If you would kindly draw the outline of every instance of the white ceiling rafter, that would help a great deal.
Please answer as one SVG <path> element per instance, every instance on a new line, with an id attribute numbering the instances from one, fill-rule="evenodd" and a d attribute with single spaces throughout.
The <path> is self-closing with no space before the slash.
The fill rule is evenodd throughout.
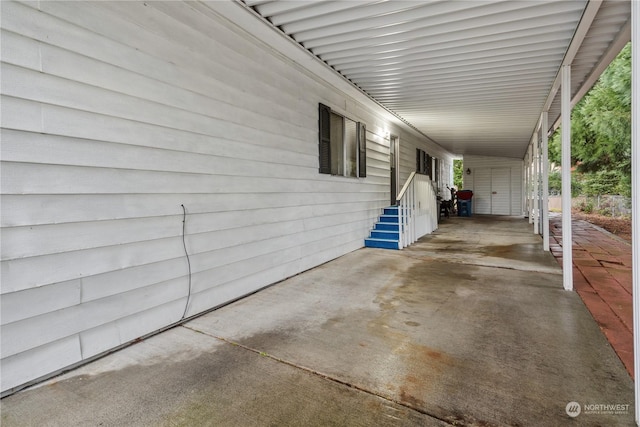
<path id="1" fill-rule="evenodd" d="M 332 66 L 338 66 L 342 68 L 355 64 L 365 64 L 369 61 L 398 60 L 410 60 L 414 58 L 420 58 L 440 56 L 446 56 L 488 53 L 495 50 L 513 48 L 523 49 L 529 46 L 555 42 L 559 43 L 554 34 L 549 34 L 550 28 L 544 28 L 538 33 L 527 31 L 523 36 L 521 31 L 509 38 L 504 37 L 498 40 L 489 40 L 485 37 L 460 40 L 453 42 L 441 43 L 429 52 L 425 51 L 427 44 L 423 41 L 409 48 L 406 43 L 403 48 L 376 50 L 369 48 L 368 53 L 346 57 L 326 58 L 332 55 L 323 55 L 326 63 Z M 572 34 L 572 29 L 567 27 L 565 32 L 566 36 Z M 553 28 L 558 34 L 558 27 Z"/>
<path id="2" fill-rule="evenodd" d="M 489 14 L 485 13 L 475 16 L 469 13 L 456 19 L 449 17 L 435 17 L 423 20 L 372 28 L 345 33 L 338 33 L 321 38 L 307 39 L 297 34 L 290 34 L 293 38 L 318 55 L 324 54 L 321 48 L 327 47 L 332 50 L 339 50 L 343 48 L 362 48 L 373 44 L 377 45 L 403 42 L 409 39 L 431 37 L 443 34 L 454 34 L 460 31 L 480 31 L 484 28 L 487 32 L 499 31 L 499 27 L 503 25 L 513 29 L 520 28 L 529 28 L 547 24 L 547 19 L 551 19 L 565 15 L 564 20 L 581 12 L 581 8 L 572 8 L 568 12 L 565 4 L 572 5 L 575 1 L 560 2 L 562 9 L 557 7 L 543 10 L 534 9 L 530 2 L 509 1 L 504 4 L 504 9 L 498 9 L 497 13 Z M 454 1 L 446 4 L 470 3 L 474 5 L 474 10 L 481 9 L 483 2 L 477 1 L 465 2 Z M 525 7 L 515 5 L 530 5 Z"/>
<path id="3" fill-rule="evenodd" d="M 446 43 L 456 43 L 460 45 L 475 45 L 496 40 L 501 41 L 507 40 L 526 31 L 550 33 L 557 32 L 564 29 L 573 34 L 574 26 L 557 16 L 550 16 L 543 24 L 535 26 L 525 25 L 527 21 L 522 19 L 497 25 L 460 29 L 453 32 L 440 32 L 424 30 L 408 40 L 401 38 L 402 45 L 394 44 L 390 42 L 383 44 L 368 38 L 360 41 L 351 50 L 346 43 L 339 46 L 327 46 L 314 48 L 314 53 L 330 59 L 338 58 L 347 56 L 399 50 L 399 48 L 419 47 L 423 49 L 429 50 L 435 47 L 447 48 Z"/>
<path id="4" fill-rule="evenodd" d="M 600 73 L 628 40 L 629 2 L 613 0 L 495 0 L 425 1 L 383 0 L 328 1 L 236 0 L 315 55 L 371 97 L 414 127 L 457 154 L 475 154 L 523 157 L 546 101 L 551 125 L 559 116 L 559 98 L 555 92 L 558 72 L 565 61 L 572 62 L 572 93 L 576 98 L 586 92 L 583 86 L 592 85 Z"/>

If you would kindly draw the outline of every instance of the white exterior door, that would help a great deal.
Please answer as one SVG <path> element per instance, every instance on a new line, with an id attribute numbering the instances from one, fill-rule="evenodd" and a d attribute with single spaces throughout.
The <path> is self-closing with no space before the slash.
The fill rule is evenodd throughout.
<path id="1" fill-rule="evenodd" d="M 491 214 L 496 215 L 511 215 L 511 196 L 510 192 L 511 184 L 511 170 L 508 168 L 491 168 Z"/>
<path id="2" fill-rule="evenodd" d="M 474 178 L 472 204 L 472 211 L 476 214 L 491 214 L 491 169 L 487 168 L 479 168 L 474 171 Z"/>

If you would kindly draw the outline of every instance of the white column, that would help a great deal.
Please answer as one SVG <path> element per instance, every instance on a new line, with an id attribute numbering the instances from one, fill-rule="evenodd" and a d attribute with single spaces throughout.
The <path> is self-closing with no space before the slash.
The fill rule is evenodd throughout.
<path id="1" fill-rule="evenodd" d="M 528 206 L 528 152 L 523 159 L 523 189 L 522 193 L 523 197 L 523 212 L 525 217 L 527 218 L 529 217 Z"/>
<path id="2" fill-rule="evenodd" d="M 542 149 L 542 215 L 543 237 L 543 248 L 546 252 L 550 250 L 549 221 L 548 196 L 549 196 L 548 189 L 549 162 L 548 157 L 548 112 L 542 112 L 541 123 Z"/>
<path id="3" fill-rule="evenodd" d="M 538 217 L 537 215 L 538 221 L 538 234 L 542 234 L 542 173 L 543 175 L 542 166 L 542 146 L 541 137 L 539 134 L 537 141 L 538 147 L 538 155 L 537 159 L 538 177 L 538 190 L 537 194 L 538 200 L 538 211 L 537 209 Z"/>
<path id="4" fill-rule="evenodd" d="M 542 217 L 543 209 L 543 199 L 542 195 L 543 175 L 543 166 L 542 143 L 542 138 L 539 134 L 538 145 L 538 179 L 539 185 L 538 200 L 539 198 L 538 216 L 539 222 L 538 233 L 541 234 L 543 233 L 543 215 Z"/>
<path id="5" fill-rule="evenodd" d="M 562 133 L 562 151 L 561 155 L 562 163 L 562 235 L 563 257 L 563 286 L 565 290 L 573 290 L 572 251 L 571 206 L 571 125 L 570 87 L 571 65 L 562 65 L 561 103 Z"/>
<path id="6" fill-rule="evenodd" d="M 539 205 L 540 201 L 538 196 L 539 194 L 539 173 L 540 173 L 538 160 L 539 156 L 538 135 L 537 131 L 534 135 L 534 139 L 532 143 L 533 149 L 533 202 L 534 230 L 534 234 L 539 234 Z"/>
<path id="7" fill-rule="evenodd" d="M 632 49 L 632 98 L 631 102 L 632 116 L 632 282 L 634 329 L 634 346 L 635 396 L 635 416 L 636 424 L 640 425 L 640 382 L 638 378 L 640 371 L 640 252 L 640 123 L 639 119 L 640 89 L 640 3 L 636 1 L 631 1 L 632 33 L 631 39 Z"/>
<path id="8" fill-rule="evenodd" d="M 527 161 L 527 207 L 529 220 L 529 224 L 533 224 L 533 194 L 532 190 L 533 186 L 532 184 L 533 172 L 532 174 L 533 166 L 533 148 L 530 143 L 528 150 Z"/>
<path id="9" fill-rule="evenodd" d="M 526 153 L 523 162 L 523 189 L 522 193 L 523 197 L 523 212 L 525 217 L 527 218 L 529 217 L 528 208 L 528 179 L 527 174 L 528 160 L 528 156 Z"/>

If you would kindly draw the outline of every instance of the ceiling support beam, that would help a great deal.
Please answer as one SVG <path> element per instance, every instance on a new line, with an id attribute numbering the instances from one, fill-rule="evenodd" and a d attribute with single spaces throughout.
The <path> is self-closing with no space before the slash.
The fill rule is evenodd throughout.
<path id="1" fill-rule="evenodd" d="M 576 94 L 573 96 L 571 104 L 573 108 L 586 94 L 595 84 L 601 75 L 630 40 L 631 28 L 631 24 L 629 21 L 622 29 L 615 40 L 611 44 L 608 50 L 585 80 Z"/>
<path id="2" fill-rule="evenodd" d="M 592 0 L 587 3 L 582 17 L 570 44 L 565 54 L 562 65 L 571 65 L 578 51 L 602 4 L 602 0 Z M 549 111 L 551 105 L 561 84 L 562 76 L 561 77 L 562 71 L 560 70 L 557 75 L 551 89 L 543 108 L 543 111 Z"/>
<path id="3" fill-rule="evenodd" d="M 597 82 L 599 78 L 602 74 L 625 46 L 631 39 L 631 22 L 629 21 L 621 30 L 616 38 L 611 44 L 608 49 L 597 64 L 586 78 L 578 90 L 573 96 L 571 103 L 572 109 L 580 101 Z M 552 129 L 555 131 L 560 125 L 561 118 L 560 117 L 547 129 Z M 555 97 L 555 91 L 553 93 Z"/>
<path id="4" fill-rule="evenodd" d="M 640 2 L 632 1 L 631 7 L 632 25 L 632 97 L 631 101 L 632 117 L 632 286 L 634 330 L 634 371 L 636 380 L 634 384 L 635 394 L 635 423 L 640 426 L 640 382 L 637 377 L 640 372 L 640 116 L 639 106 L 640 102 Z"/>
<path id="5" fill-rule="evenodd" d="M 571 203 L 571 134 L 571 65 L 563 65 L 561 70 L 562 74 L 561 96 L 562 140 L 561 160 L 562 170 L 562 237 L 563 259 L 563 286 L 565 290 L 573 290 L 572 236 Z"/>

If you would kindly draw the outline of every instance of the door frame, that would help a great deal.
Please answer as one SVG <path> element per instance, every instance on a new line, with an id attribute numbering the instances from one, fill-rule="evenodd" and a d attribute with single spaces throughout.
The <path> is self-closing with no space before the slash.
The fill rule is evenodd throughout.
<path id="1" fill-rule="evenodd" d="M 389 135 L 389 149 L 390 171 L 390 198 L 391 206 L 395 206 L 397 202 L 398 189 L 399 179 L 399 137 L 396 135 Z"/>

